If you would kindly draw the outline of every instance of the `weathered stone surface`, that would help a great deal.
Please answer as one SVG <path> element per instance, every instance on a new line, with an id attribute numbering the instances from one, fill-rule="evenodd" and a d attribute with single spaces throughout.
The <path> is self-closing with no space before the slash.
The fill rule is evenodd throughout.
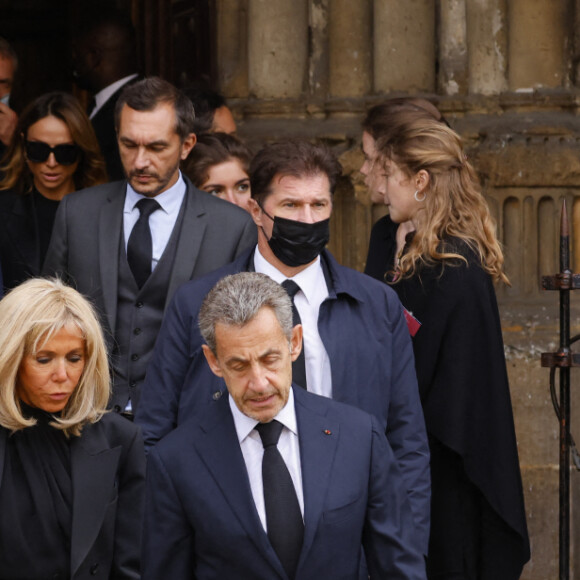
<path id="1" fill-rule="evenodd" d="M 507 90 L 507 64 L 508 60 L 507 49 L 508 40 L 506 0 L 467 0 L 466 5 L 467 28 L 469 89 L 469 93 L 498 94 Z"/>
<path id="2" fill-rule="evenodd" d="M 248 97 L 248 75 L 247 0 L 218 0 L 216 9 L 217 27 L 217 38 L 216 43 L 218 70 L 218 83 L 220 90 L 229 97 Z"/>
<path id="3" fill-rule="evenodd" d="M 548 0 L 510 0 L 508 4 L 509 14 L 509 89 L 513 91 L 532 89 L 536 87 L 559 87 L 568 85 L 567 46 L 570 40 L 566 20 L 569 16 L 567 2 Z"/>
<path id="4" fill-rule="evenodd" d="M 438 84 L 439 92 L 448 95 L 466 94 L 468 90 L 468 63 L 467 38 L 466 0 L 440 0 L 439 7 L 440 37 L 439 44 L 439 73 Z"/>
<path id="5" fill-rule="evenodd" d="M 349 0 L 330 0 L 329 21 L 329 92 L 332 97 L 359 97 L 370 93 L 372 88 L 372 31 L 371 20 L 372 8 L 369 0 L 360 0 L 356 2 Z"/>
<path id="6" fill-rule="evenodd" d="M 401 91 L 418 92 L 435 90 L 435 3 L 431 0 L 407 0 L 403 2 L 396 0 L 374 0 L 374 90 L 378 92 Z"/>
<path id="7" fill-rule="evenodd" d="M 248 38 L 249 82 L 250 94 L 258 98 L 300 98 L 304 93 L 308 67 L 308 2 L 304 0 L 295 0 L 291 2 L 284 0 L 249 0 L 249 34 Z"/>

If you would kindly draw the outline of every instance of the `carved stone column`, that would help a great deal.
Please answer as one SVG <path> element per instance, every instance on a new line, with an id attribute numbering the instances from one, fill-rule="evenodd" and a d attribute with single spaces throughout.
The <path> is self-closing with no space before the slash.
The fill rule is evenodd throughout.
<path id="1" fill-rule="evenodd" d="M 468 55 L 469 94 L 498 94 L 507 90 L 508 86 L 507 77 L 507 11 L 506 0 L 467 0 L 466 4 Z"/>
<path id="2" fill-rule="evenodd" d="M 371 92 L 372 86 L 372 8 L 370 0 L 360 0 L 356 2 L 349 0 L 329 0 L 329 92 L 331 97 L 361 97 Z"/>
<path id="3" fill-rule="evenodd" d="M 384 91 L 435 92 L 435 63 L 436 59 L 435 40 L 435 3 L 431 0 L 374 0 L 374 88 L 375 92 Z"/>
<path id="4" fill-rule="evenodd" d="M 438 84 L 440 92 L 447 95 L 465 95 L 468 91 L 468 71 L 466 5 L 466 0 L 440 0 L 439 21 L 439 58 L 440 66 Z"/>
<path id="5" fill-rule="evenodd" d="M 261 99 L 282 98 L 299 98 L 304 92 L 307 75 L 308 59 L 308 5 L 306 0 L 249 0 L 249 29 L 248 50 L 249 90 L 251 95 Z"/>
<path id="6" fill-rule="evenodd" d="M 217 0 L 216 17 L 217 40 L 216 44 L 217 54 L 218 82 L 220 89 L 226 97 L 248 97 L 248 24 L 247 20 L 248 14 L 248 0 Z"/>
<path id="7" fill-rule="evenodd" d="M 568 3 L 563 1 L 545 0 L 510 0 L 508 4 L 509 10 L 509 89 L 513 91 L 543 87 L 556 88 L 568 85 L 567 48 L 570 42 L 570 34 L 567 20 L 570 16 Z"/>

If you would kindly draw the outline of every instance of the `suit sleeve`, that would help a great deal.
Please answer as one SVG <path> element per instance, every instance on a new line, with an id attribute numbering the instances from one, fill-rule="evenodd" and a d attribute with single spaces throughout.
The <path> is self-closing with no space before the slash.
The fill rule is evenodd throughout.
<path id="1" fill-rule="evenodd" d="M 180 394 L 191 360 L 190 354 L 193 319 L 191 313 L 196 312 L 187 302 L 186 285 L 177 291 L 167 309 L 151 360 L 148 365 L 145 380 L 142 387 L 141 397 L 137 412 L 136 422 L 142 427 L 146 451 L 177 426 L 177 422 Z"/>
<path id="2" fill-rule="evenodd" d="M 246 223 L 240 237 L 237 247 L 236 247 L 234 259 L 238 257 L 242 253 L 250 247 L 257 245 L 257 228 L 253 220 L 246 221 Z"/>
<path id="3" fill-rule="evenodd" d="M 401 306 L 399 305 L 392 332 L 392 354 L 391 397 L 388 414 L 387 437 L 406 482 L 419 544 L 423 553 L 427 554 L 430 526 L 430 489 L 429 446 L 417 382 L 412 344 Z"/>
<path id="4" fill-rule="evenodd" d="M 115 540 L 112 566 L 110 578 L 114 580 L 126 580 L 139 578 L 143 507 L 145 488 L 145 458 L 142 439 L 139 430 L 135 430 L 126 452 L 121 459 L 118 483 L 119 489 L 115 528 Z"/>
<path id="5" fill-rule="evenodd" d="M 65 196 L 59 205 L 56 215 L 49 246 L 47 252 L 42 270 L 43 276 L 55 276 L 61 278 L 63 281 L 68 282 L 67 266 L 68 264 L 68 252 L 67 241 L 68 237 L 67 224 L 67 200 Z"/>
<path id="6" fill-rule="evenodd" d="M 412 515 L 408 497 L 401 482 L 402 475 L 392 451 L 376 419 L 373 416 L 371 464 L 367 510 L 363 535 L 363 543 L 370 579 L 426 580 L 425 560 L 421 547 L 417 545 L 413 531 Z"/>
<path id="7" fill-rule="evenodd" d="M 142 580 L 158 580 L 162 578 L 171 578 L 171 580 L 194 580 L 194 533 L 185 516 L 184 510 L 172 480 L 155 448 L 149 454 L 147 469 L 145 522 L 142 555 Z"/>

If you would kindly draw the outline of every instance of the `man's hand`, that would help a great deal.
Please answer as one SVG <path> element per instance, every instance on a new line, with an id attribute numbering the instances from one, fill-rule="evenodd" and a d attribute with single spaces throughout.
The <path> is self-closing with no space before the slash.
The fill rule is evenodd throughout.
<path id="1" fill-rule="evenodd" d="M 10 144 L 13 136 L 18 119 L 17 114 L 9 107 L 5 104 L 0 102 L 0 141 L 7 146 Z"/>

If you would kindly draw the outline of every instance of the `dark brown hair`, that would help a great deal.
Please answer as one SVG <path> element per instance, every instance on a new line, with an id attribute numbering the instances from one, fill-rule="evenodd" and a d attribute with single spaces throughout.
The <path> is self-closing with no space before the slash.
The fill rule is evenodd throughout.
<path id="1" fill-rule="evenodd" d="M 170 83 L 158 77 L 148 77 L 137 82 L 127 85 L 120 95 L 115 108 L 115 128 L 119 130 L 121 111 L 125 105 L 137 111 L 152 111 L 160 104 L 171 104 L 175 110 L 176 122 L 175 131 L 183 142 L 193 131 L 195 115 L 193 106 L 189 98 L 180 90 Z"/>
<path id="2" fill-rule="evenodd" d="M 298 178 L 323 174 L 327 176 L 329 180 L 331 195 L 334 191 L 338 180 L 342 172 L 342 167 L 334 154 L 327 146 L 320 144 L 313 144 L 304 140 L 295 139 L 271 144 L 264 147 L 254 158 L 250 166 L 250 180 L 252 196 L 262 207 L 265 200 L 271 192 L 271 184 L 276 176 L 292 176 Z"/>
<path id="3" fill-rule="evenodd" d="M 195 146 L 187 158 L 183 163 L 183 171 L 191 180 L 194 185 L 199 188 L 206 182 L 209 176 L 209 171 L 211 167 L 234 159 L 239 161 L 244 171 L 249 175 L 249 167 L 252 155 L 248 147 L 238 138 L 232 135 L 218 132 L 217 133 L 205 134 L 199 135 Z"/>

